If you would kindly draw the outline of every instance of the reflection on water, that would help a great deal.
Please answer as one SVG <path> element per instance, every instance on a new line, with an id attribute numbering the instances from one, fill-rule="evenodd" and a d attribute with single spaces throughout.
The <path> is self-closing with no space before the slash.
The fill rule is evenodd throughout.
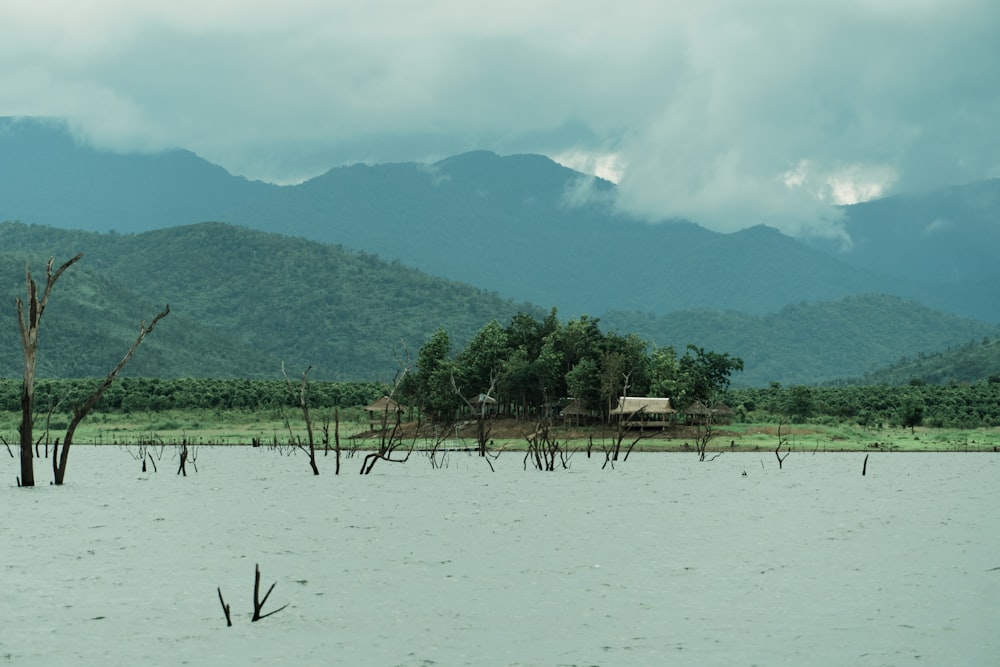
<path id="1" fill-rule="evenodd" d="M 443 470 L 416 456 L 404 465 L 379 463 L 371 476 L 359 476 L 360 458 L 345 460 L 343 476 L 332 476 L 332 459 L 319 458 L 321 477 L 312 476 L 305 458 L 251 448 L 199 450 L 197 474 L 176 477 L 167 451 L 157 473 L 145 473 L 121 448 L 76 447 L 70 461 L 66 488 L 4 489 L 0 658 L 14 664 L 175 664 L 598 665 L 688 664 L 707 665 L 986 665 L 1000 656 L 1000 516 L 997 499 L 1000 459 L 990 454 L 873 454 L 862 478 L 863 454 L 792 454 L 781 469 L 764 454 L 731 454 L 700 464 L 694 454 L 635 454 L 614 470 L 601 470 L 601 459 L 575 454 L 570 469 L 549 473 L 522 469 L 522 455 L 506 453 L 490 466 L 473 456 L 452 452 Z M 259 623 L 250 624 L 254 563 L 260 563 L 264 585 L 278 582 L 265 610 L 289 603 L 289 608 Z M 234 627 L 227 629 L 215 588 L 221 587 L 233 611 Z"/>

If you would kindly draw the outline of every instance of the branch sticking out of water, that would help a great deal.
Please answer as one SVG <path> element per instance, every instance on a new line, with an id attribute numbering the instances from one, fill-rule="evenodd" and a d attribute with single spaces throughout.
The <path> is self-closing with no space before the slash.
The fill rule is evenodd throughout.
<path id="1" fill-rule="evenodd" d="M 226 604 L 224 600 L 221 591 L 221 587 L 217 588 L 218 594 L 219 599 L 223 609 L 227 623 L 227 627 L 231 627 L 232 625 L 230 610 L 230 606 Z"/>
<path id="2" fill-rule="evenodd" d="M 275 610 L 261 615 L 261 610 L 277 583 L 272 583 L 263 599 L 259 601 L 260 575 L 259 565 L 255 563 L 254 605 L 254 609 L 252 622 L 255 622 L 274 614 L 282 610 L 288 606 L 287 604 Z"/>
<path id="3" fill-rule="evenodd" d="M 251 621 L 255 622 L 279 612 L 287 607 L 287 604 L 279 608 L 267 613 L 261 613 L 263 607 L 274 588 L 276 583 L 271 584 L 261 601 L 260 596 L 260 576 L 259 564 L 255 564 L 255 578 L 253 600 L 254 609 Z M 228 627 L 232 626 L 230 607 L 224 600 L 221 590 L 221 588 L 217 588 L 218 595 L 220 603 L 224 612 Z"/>

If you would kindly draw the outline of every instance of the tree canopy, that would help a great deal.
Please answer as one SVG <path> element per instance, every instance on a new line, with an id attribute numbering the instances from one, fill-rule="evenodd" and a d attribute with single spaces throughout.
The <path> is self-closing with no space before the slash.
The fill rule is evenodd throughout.
<path id="1" fill-rule="evenodd" d="M 450 336 L 441 328 L 421 346 L 414 369 L 410 370 L 400 387 L 401 399 L 421 408 L 434 419 L 448 419 L 480 394 L 490 394 L 508 415 L 548 415 L 573 399 L 593 413 L 607 417 L 621 396 L 659 396 L 689 402 L 696 400 L 712 403 L 728 388 L 732 373 L 743 369 L 742 359 L 690 345 L 684 357 L 678 360 L 672 348 L 653 349 L 637 335 L 601 331 L 598 319 L 584 315 L 561 323 L 554 309 L 541 320 L 521 311 L 512 317 L 506 328 L 494 319 L 483 326 L 457 354 L 452 354 Z"/>

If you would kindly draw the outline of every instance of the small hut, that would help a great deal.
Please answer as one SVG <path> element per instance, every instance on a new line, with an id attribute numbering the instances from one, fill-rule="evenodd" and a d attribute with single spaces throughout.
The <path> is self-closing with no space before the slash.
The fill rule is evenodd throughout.
<path id="1" fill-rule="evenodd" d="M 706 424 L 709 420 L 710 410 L 700 401 L 695 401 L 684 409 L 685 422 L 690 425 L 699 424 Z"/>
<path id="2" fill-rule="evenodd" d="M 405 412 L 405 408 L 393 399 L 387 396 L 382 396 L 364 409 L 369 415 L 370 430 L 376 430 L 376 426 L 381 429 L 385 425 L 390 423 L 395 424 L 396 418 Z"/>
<path id="3" fill-rule="evenodd" d="M 488 394 L 480 393 L 477 397 L 469 402 L 471 406 L 475 409 L 475 416 L 483 415 L 489 417 L 494 416 L 497 412 L 498 403 L 496 399 L 492 398 Z"/>
<path id="4" fill-rule="evenodd" d="M 709 416 L 712 423 L 723 424 L 731 423 L 734 415 L 733 411 L 729 406 L 724 403 L 717 403 L 710 409 L 705 406 L 701 401 L 695 401 L 684 410 L 687 423 L 692 425 L 697 424 L 705 424 L 709 423 Z"/>
<path id="5" fill-rule="evenodd" d="M 660 426 L 665 427 L 672 423 L 672 419 L 676 411 L 671 405 L 669 398 L 655 397 L 623 397 L 618 398 L 618 405 L 608 413 L 613 417 L 622 416 L 642 426 Z"/>
<path id="6" fill-rule="evenodd" d="M 565 423 L 569 423 L 575 425 L 579 425 L 583 423 L 589 423 L 597 420 L 598 416 L 597 411 L 587 408 L 581 400 L 573 399 L 559 411 L 559 418 L 564 420 Z"/>
<path id="7" fill-rule="evenodd" d="M 716 423 L 723 424 L 731 424 L 735 416 L 735 412 L 726 403 L 718 402 L 712 408 L 713 419 Z"/>

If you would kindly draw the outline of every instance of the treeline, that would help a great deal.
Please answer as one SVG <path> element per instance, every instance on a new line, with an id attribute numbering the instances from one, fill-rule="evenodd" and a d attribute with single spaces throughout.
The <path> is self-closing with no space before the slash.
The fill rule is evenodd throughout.
<path id="1" fill-rule="evenodd" d="M 1000 375 L 973 384 L 933 385 L 917 380 L 903 386 L 881 385 L 826 387 L 793 386 L 783 387 L 776 383 L 766 389 L 738 389 L 730 391 L 727 397 L 735 411 L 738 419 L 751 422 L 785 422 L 799 423 L 812 422 L 853 423 L 863 426 L 922 426 L 954 428 L 1000 427 Z"/>
<path id="2" fill-rule="evenodd" d="M 300 378 L 290 377 L 291 388 L 287 380 L 235 379 L 198 379 L 186 378 L 170 379 L 125 377 L 111 385 L 95 408 L 95 412 L 137 412 L 197 409 L 236 410 L 255 410 L 290 407 L 298 408 Z M 365 407 L 386 392 L 387 386 L 378 382 L 339 382 L 309 381 L 307 391 L 309 406 L 319 408 Z M 38 412 L 67 413 L 89 396 L 100 383 L 99 379 L 74 379 L 38 380 L 35 385 L 35 402 Z M 22 386 L 21 380 L 0 379 L 0 410 L 19 412 Z"/>

